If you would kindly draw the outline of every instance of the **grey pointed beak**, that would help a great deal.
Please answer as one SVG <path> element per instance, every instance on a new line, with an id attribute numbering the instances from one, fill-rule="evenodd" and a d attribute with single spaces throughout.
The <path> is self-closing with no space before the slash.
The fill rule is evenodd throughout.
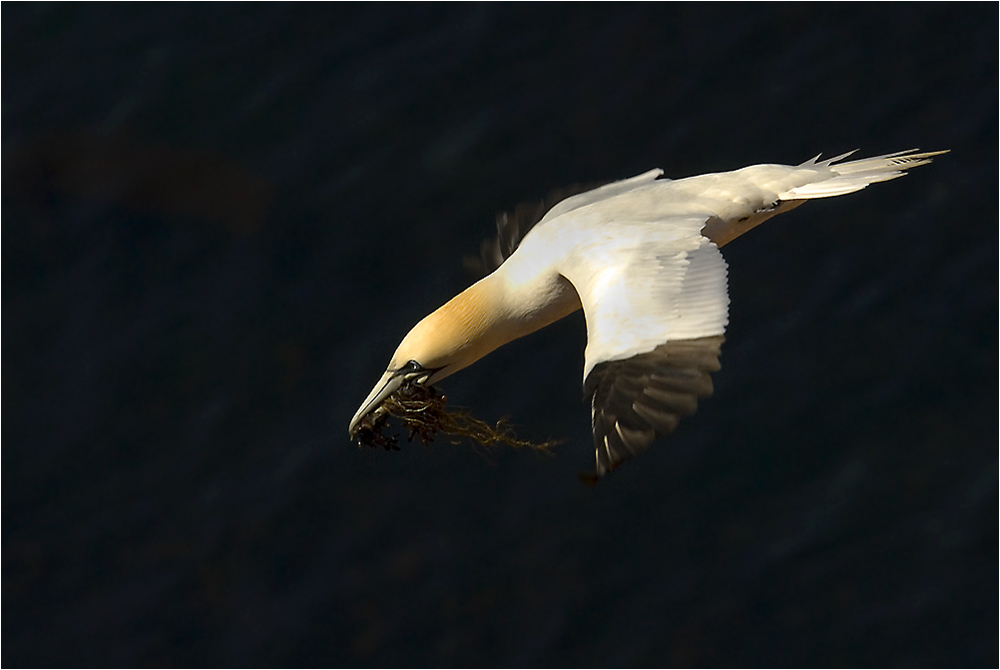
<path id="1" fill-rule="evenodd" d="M 362 419 L 374 410 L 391 395 L 401 387 L 405 378 L 396 371 L 387 371 L 378 382 L 351 420 L 349 428 L 349 433 L 352 438 L 356 434 L 358 425 Z"/>

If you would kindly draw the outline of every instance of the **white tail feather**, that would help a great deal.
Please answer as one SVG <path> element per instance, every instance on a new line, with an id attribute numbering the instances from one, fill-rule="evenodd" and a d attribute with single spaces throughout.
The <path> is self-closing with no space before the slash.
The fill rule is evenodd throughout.
<path id="1" fill-rule="evenodd" d="M 905 170 L 930 163 L 931 157 L 947 153 L 947 151 L 939 151 L 918 153 L 918 148 L 875 157 L 841 163 L 836 163 L 853 154 L 853 151 L 834 158 L 818 162 L 818 156 L 802 164 L 801 168 L 826 168 L 833 173 L 831 177 L 820 181 L 793 188 L 780 194 L 780 200 L 799 200 L 837 196 L 855 192 L 864 188 L 870 184 L 891 180 L 906 174 Z"/>

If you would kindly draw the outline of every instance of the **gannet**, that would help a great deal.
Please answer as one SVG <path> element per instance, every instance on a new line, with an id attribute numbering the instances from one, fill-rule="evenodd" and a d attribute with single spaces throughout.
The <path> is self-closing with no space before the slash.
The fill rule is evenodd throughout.
<path id="1" fill-rule="evenodd" d="M 400 389 L 411 384 L 432 385 L 466 367 L 501 346 L 558 320 L 583 307 L 587 332 L 583 378 L 584 397 L 589 399 L 598 479 L 647 447 L 658 437 L 673 432 L 681 418 L 695 412 L 698 399 L 712 395 L 711 373 L 721 369 L 718 360 L 728 318 L 727 265 L 718 249 L 758 225 L 809 200 L 849 194 L 875 183 L 894 179 L 945 151 L 921 153 L 916 149 L 842 163 L 854 152 L 821 161 L 816 157 L 797 166 L 766 164 L 675 180 L 666 179 L 659 168 L 558 200 L 522 237 L 510 217 L 498 217 L 497 269 L 418 322 L 400 342 L 385 372 L 349 423 L 349 434 L 355 437 L 363 420 Z"/>

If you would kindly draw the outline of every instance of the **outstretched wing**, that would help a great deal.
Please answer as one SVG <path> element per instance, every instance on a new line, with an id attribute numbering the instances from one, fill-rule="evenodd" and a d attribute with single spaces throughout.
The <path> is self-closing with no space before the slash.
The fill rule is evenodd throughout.
<path id="1" fill-rule="evenodd" d="M 718 370 L 718 356 L 728 318 L 726 265 L 717 248 L 771 217 L 811 199 L 841 195 L 861 190 L 870 184 L 895 179 L 943 152 L 908 151 L 841 163 L 849 154 L 824 161 L 812 160 L 795 167 L 767 164 L 673 181 L 657 179 L 660 169 L 563 199 L 540 218 L 543 208 L 532 210 L 531 218 L 541 223 L 522 247 L 534 246 L 527 258 L 553 260 L 551 267 L 574 285 L 584 310 L 588 334 L 583 386 L 591 401 L 598 478 L 646 447 L 658 436 L 672 431 L 681 417 L 694 412 L 698 398 L 711 394 L 710 372 Z M 527 230 L 517 230 L 496 244 L 503 258 L 512 253 Z"/>
<path id="2" fill-rule="evenodd" d="M 583 240 L 561 271 L 579 293 L 587 324 L 588 338 L 583 388 L 591 403 L 598 478 L 644 449 L 657 437 L 673 431 L 681 417 L 694 412 L 698 398 L 712 394 L 709 373 L 718 369 L 718 355 L 728 318 L 727 267 L 716 245 L 701 234 L 707 216 L 675 216 L 651 222 L 618 222 L 605 233 L 590 231 L 580 236 Z"/>
<path id="3" fill-rule="evenodd" d="M 799 206 L 807 200 L 844 195 L 865 189 L 869 184 L 892 180 L 905 175 L 905 170 L 931 163 L 932 158 L 948 151 L 920 152 L 916 149 L 841 163 L 855 152 L 849 152 L 820 162 L 818 156 L 797 166 L 769 165 L 757 165 L 726 173 L 696 177 L 679 181 L 677 185 L 695 197 L 707 195 L 714 188 L 717 194 L 724 193 L 736 208 L 720 207 L 727 215 L 713 215 L 702 232 L 720 247 L 774 216 Z"/>
<path id="4" fill-rule="evenodd" d="M 669 341 L 648 352 L 628 359 L 598 363 L 588 376 L 584 388 L 585 396 L 589 396 L 592 410 L 592 423 L 596 457 L 596 478 L 601 477 L 617 467 L 623 461 L 644 451 L 656 438 L 674 432 L 681 418 L 695 413 L 698 399 L 711 396 L 713 389 L 710 373 L 719 370 L 719 355 L 724 336 Z"/>

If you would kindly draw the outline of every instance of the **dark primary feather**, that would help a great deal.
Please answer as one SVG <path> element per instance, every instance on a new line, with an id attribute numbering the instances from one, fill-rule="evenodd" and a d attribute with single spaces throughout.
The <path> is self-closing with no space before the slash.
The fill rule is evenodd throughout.
<path id="1" fill-rule="evenodd" d="M 713 389 L 710 373 L 720 369 L 719 357 L 724 335 L 666 342 L 652 351 L 623 360 L 605 362 L 595 366 L 585 381 L 583 393 L 591 398 L 593 431 L 597 462 L 596 479 L 606 474 L 625 460 L 645 450 L 655 438 L 673 432 L 682 417 L 695 413 L 698 399 L 711 396 Z"/>
<path id="2" fill-rule="evenodd" d="M 468 271 L 477 277 L 483 277 L 495 271 L 517 248 L 520 242 L 532 227 L 537 224 L 552 207 L 569 197 L 597 188 L 607 182 L 597 182 L 588 184 L 578 184 L 553 190 L 544 199 L 518 204 L 513 211 L 499 213 L 496 217 L 497 236 L 485 239 L 481 244 L 479 258 L 469 255 L 464 257 L 463 264 Z"/>

